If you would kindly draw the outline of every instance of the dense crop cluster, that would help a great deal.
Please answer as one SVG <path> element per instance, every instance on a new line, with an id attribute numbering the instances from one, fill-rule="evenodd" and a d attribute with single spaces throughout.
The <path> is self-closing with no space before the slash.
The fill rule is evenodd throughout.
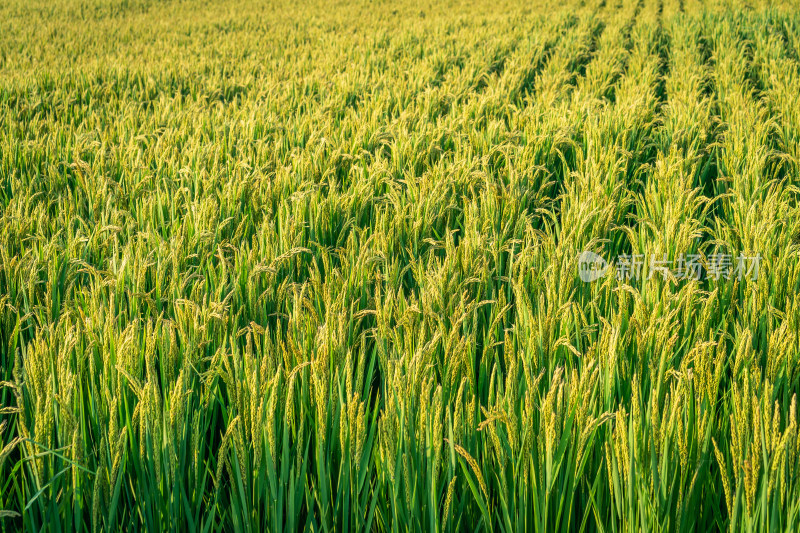
<path id="1" fill-rule="evenodd" d="M 800 207 L 800 12 L 791 1 L 606 0 L 443 2 L 272 2 L 116 0 L 10 0 L 0 10 L 0 530 L 51 531 L 145 530 L 216 531 L 631 531 L 775 531 L 800 529 Z M 589 251 L 609 264 L 588 282 L 579 259 Z M 635 275 L 636 257 L 674 267 Z M 675 267 L 691 256 L 696 276 Z"/>

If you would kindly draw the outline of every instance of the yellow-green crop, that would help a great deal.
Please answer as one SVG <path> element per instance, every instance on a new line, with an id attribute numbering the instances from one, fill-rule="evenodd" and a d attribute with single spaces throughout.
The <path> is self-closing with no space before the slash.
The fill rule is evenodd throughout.
<path id="1" fill-rule="evenodd" d="M 0 4 L 0 531 L 486 531 L 798 531 L 800 527 L 800 202 L 800 10 L 796 0 L 502 0 L 388 1 L 6 0 Z"/>

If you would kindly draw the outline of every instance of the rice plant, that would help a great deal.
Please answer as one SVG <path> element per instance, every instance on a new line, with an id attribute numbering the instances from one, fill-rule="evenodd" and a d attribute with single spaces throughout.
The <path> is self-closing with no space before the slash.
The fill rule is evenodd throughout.
<path id="1" fill-rule="evenodd" d="M 797 531 L 800 527 L 800 302 L 800 12 L 790 0 L 569 0 L 421 3 L 310 1 L 297 4 L 255 1 L 11 0 L 0 5 L 0 330 L 0 530 L 5 531 L 614 531 Z"/>

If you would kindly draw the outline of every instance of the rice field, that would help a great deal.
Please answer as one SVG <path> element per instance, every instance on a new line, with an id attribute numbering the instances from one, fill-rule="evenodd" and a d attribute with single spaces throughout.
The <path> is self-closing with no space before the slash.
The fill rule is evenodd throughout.
<path id="1" fill-rule="evenodd" d="M 0 9 L 0 531 L 482 531 L 798 531 L 800 527 L 800 438 L 797 414 L 800 366 L 800 7 L 795 0 L 501 0 L 470 2 L 302 1 L 8 0 Z"/>

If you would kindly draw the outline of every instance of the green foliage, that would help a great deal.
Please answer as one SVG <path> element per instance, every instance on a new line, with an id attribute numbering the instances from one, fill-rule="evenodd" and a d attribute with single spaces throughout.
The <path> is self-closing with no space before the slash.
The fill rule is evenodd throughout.
<path id="1" fill-rule="evenodd" d="M 800 379 L 800 15 L 790 1 L 572 0 L 565 2 L 329 2 L 291 3 L 118 0 L 10 1 L 0 10 L 0 280 L 0 530 L 7 531 L 429 531 L 792 531 L 800 528 L 800 431 L 796 413 Z M 587 249 L 610 259 L 626 253 L 673 261 L 696 254 L 707 272 L 719 252 L 762 257 L 758 279 L 647 277 L 619 280 L 613 269 L 592 284 L 580 280 L 577 257 Z"/>

